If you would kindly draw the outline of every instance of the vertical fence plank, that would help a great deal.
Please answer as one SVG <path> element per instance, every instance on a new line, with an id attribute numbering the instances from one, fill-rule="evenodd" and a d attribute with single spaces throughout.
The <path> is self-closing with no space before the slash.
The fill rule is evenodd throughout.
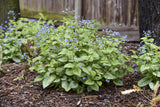
<path id="1" fill-rule="evenodd" d="M 82 0 L 82 18 L 89 20 L 94 19 L 108 25 L 110 24 L 117 23 L 121 23 L 125 26 L 138 26 L 138 0 Z M 20 0 L 20 7 L 22 11 L 24 10 L 28 10 L 37 12 L 41 12 L 46 11 L 44 12 L 51 13 L 58 12 L 60 13 L 67 8 L 68 8 L 69 11 L 71 11 L 75 9 L 74 3 L 75 5 L 75 0 Z"/>

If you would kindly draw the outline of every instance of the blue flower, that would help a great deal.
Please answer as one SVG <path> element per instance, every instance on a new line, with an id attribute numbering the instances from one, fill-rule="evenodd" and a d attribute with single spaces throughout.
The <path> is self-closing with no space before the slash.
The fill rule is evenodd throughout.
<path id="1" fill-rule="evenodd" d="M 65 39 L 65 41 L 68 41 L 68 39 Z"/>
<path id="2" fill-rule="evenodd" d="M 64 44 L 68 47 L 71 45 L 68 43 Z"/>
<path id="3" fill-rule="evenodd" d="M 125 49 L 127 49 L 127 46 L 125 46 Z"/>
<path id="4" fill-rule="evenodd" d="M 89 45 L 92 46 L 93 46 L 93 44 Z"/>
<path id="5" fill-rule="evenodd" d="M 109 81 L 111 80 L 106 80 L 107 83 L 111 82 Z"/>
<path id="6" fill-rule="evenodd" d="M 5 39 L 6 38 L 9 36 L 5 35 Z"/>
<path id="7" fill-rule="evenodd" d="M 135 67 L 136 65 L 137 64 L 133 64 L 132 67 Z"/>
<path id="8" fill-rule="evenodd" d="M 151 30 L 148 30 L 148 33 L 151 34 Z"/>
<path id="9" fill-rule="evenodd" d="M 8 13 L 8 14 L 12 14 L 10 13 L 15 14 L 13 13 L 15 12 L 10 10 Z"/>
<path id="10" fill-rule="evenodd" d="M 81 78 L 84 80 L 87 78 L 85 77 Z"/>

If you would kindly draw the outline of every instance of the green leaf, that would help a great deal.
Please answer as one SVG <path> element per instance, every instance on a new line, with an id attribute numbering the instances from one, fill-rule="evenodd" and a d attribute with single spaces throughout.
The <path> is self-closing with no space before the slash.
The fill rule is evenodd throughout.
<path id="1" fill-rule="evenodd" d="M 102 86 L 102 81 L 97 81 L 97 84 L 100 86 Z"/>
<path id="2" fill-rule="evenodd" d="M 95 51 L 92 55 L 93 59 L 95 60 L 99 60 L 101 58 L 99 56 Z"/>
<path id="3" fill-rule="evenodd" d="M 33 66 L 28 69 L 31 71 L 32 71 L 36 69 L 36 68 L 37 67 Z"/>
<path id="4" fill-rule="evenodd" d="M 48 77 L 43 79 L 42 84 L 44 89 L 50 85 L 56 78 L 56 76 L 54 75 L 52 75 Z"/>
<path id="5" fill-rule="evenodd" d="M 89 56 L 83 55 L 79 58 L 77 59 L 80 61 L 87 61 L 89 58 Z"/>
<path id="6" fill-rule="evenodd" d="M 119 79 L 115 79 L 117 80 L 113 80 L 113 83 L 118 86 L 123 86 L 123 81 Z"/>
<path id="7" fill-rule="evenodd" d="M 34 81 L 34 82 L 38 82 L 43 80 L 43 75 L 40 75 L 36 77 Z"/>
<path id="8" fill-rule="evenodd" d="M 152 78 L 150 77 L 146 77 L 142 78 L 142 79 L 138 81 L 138 85 L 139 87 L 143 87 L 149 84 L 152 80 Z"/>
<path id="9" fill-rule="evenodd" d="M 99 75 L 94 77 L 94 80 L 101 80 L 102 78 L 100 74 Z"/>
<path id="10" fill-rule="evenodd" d="M 74 68 L 74 64 L 70 63 L 68 63 L 63 67 L 66 68 Z"/>
<path id="11" fill-rule="evenodd" d="M 9 54 L 11 52 L 8 50 L 4 50 L 4 54 Z"/>
<path id="12" fill-rule="evenodd" d="M 66 70 L 65 74 L 69 76 L 72 76 L 74 71 L 72 70 L 74 69 L 66 69 Z"/>
<path id="13" fill-rule="evenodd" d="M 89 79 L 88 78 L 85 82 L 86 85 L 93 85 L 95 82 L 93 80 Z"/>
<path id="14" fill-rule="evenodd" d="M 77 68 L 79 69 L 74 69 L 73 74 L 79 77 L 81 77 L 81 71 L 82 73 L 81 69 Z"/>
<path id="15" fill-rule="evenodd" d="M 93 62 L 94 58 L 95 57 L 90 56 L 88 60 L 89 62 Z"/>
<path id="16" fill-rule="evenodd" d="M 21 61 L 21 59 L 17 57 L 12 57 L 12 60 L 17 63 L 20 63 Z"/>
<path id="17" fill-rule="evenodd" d="M 122 71 L 124 70 L 120 70 L 114 74 L 116 75 L 115 76 L 118 78 L 123 78 L 126 73 L 127 72 Z"/>
<path id="18" fill-rule="evenodd" d="M 88 92 L 93 91 L 91 90 L 99 91 L 99 87 L 96 83 L 87 87 Z"/>
<path id="19" fill-rule="evenodd" d="M 66 48 L 63 48 L 61 52 L 58 54 L 62 55 L 66 55 L 68 51 Z"/>
<path id="20" fill-rule="evenodd" d="M 151 61 L 151 59 L 148 55 L 144 57 L 144 60 L 149 61 Z"/>
<path id="21" fill-rule="evenodd" d="M 95 71 L 91 70 L 90 73 L 92 77 L 96 76 L 97 73 Z"/>
<path id="22" fill-rule="evenodd" d="M 134 59 L 138 59 L 138 57 L 139 56 L 135 55 L 130 56 Z"/>
<path id="23" fill-rule="evenodd" d="M 72 62 L 73 62 L 74 58 L 75 55 L 73 51 L 68 51 L 67 54 L 68 59 Z"/>
<path id="24" fill-rule="evenodd" d="M 89 67 L 82 67 L 83 72 L 84 72 L 89 75 L 90 75 L 90 72 L 91 68 Z"/>
<path id="25" fill-rule="evenodd" d="M 64 71 L 64 67 L 60 67 L 56 68 L 56 74 L 59 75 Z"/>
<path id="26" fill-rule="evenodd" d="M 101 69 L 100 68 L 102 67 L 98 64 L 92 64 L 92 67 L 95 68 Z"/>
<path id="27" fill-rule="evenodd" d="M 127 70 L 130 72 L 134 73 L 134 69 L 131 67 L 127 67 Z"/>
<path id="28" fill-rule="evenodd" d="M 57 70 L 54 68 L 48 68 L 48 71 L 51 73 L 53 73 Z"/>
<path id="29" fill-rule="evenodd" d="M 58 59 L 58 61 L 63 62 L 67 62 L 67 57 L 63 57 L 63 58 Z"/>
<path id="30" fill-rule="evenodd" d="M 149 85 L 150 89 L 153 90 L 155 89 L 155 86 L 156 84 L 152 82 L 150 82 Z"/>
<path id="31" fill-rule="evenodd" d="M 54 83 L 59 83 L 60 82 L 60 78 L 58 78 L 54 80 Z"/>
<path id="32" fill-rule="evenodd" d="M 105 54 L 110 54 L 114 51 L 113 50 L 112 48 L 108 48 L 104 50 L 101 51 Z"/>
<path id="33" fill-rule="evenodd" d="M 116 79 L 116 77 L 112 74 L 110 72 L 106 72 L 104 76 L 105 79 L 111 80 L 112 79 Z"/>
<path id="34" fill-rule="evenodd" d="M 67 81 L 62 81 L 62 85 L 61 83 L 62 88 L 64 88 L 67 93 L 71 88 L 70 82 L 69 84 Z"/>
<path id="35" fill-rule="evenodd" d="M 160 67 L 160 64 L 151 64 L 149 65 L 150 69 L 152 69 L 154 72 L 155 70 L 158 71 Z M 157 63 L 158 63 L 158 62 L 157 61 Z"/>
<path id="36" fill-rule="evenodd" d="M 78 87 L 77 90 L 78 95 L 79 94 L 83 92 L 84 88 L 82 87 Z"/>
<path id="37" fill-rule="evenodd" d="M 158 77 L 160 77 L 160 72 L 158 71 L 153 71 L 152 74 Z"/>
<path id="38" fill-rule="evenodd" d="M 37 57 L 36 57 L 32 59 L 33 64 L 34 63 L 42 58 L 41 56 Z"/>
<path id="39" fill-rule="evenodd" d="M 149 66 L 145 65 L 143 65 L 140 67 L 140 71 L 143 72 L 147 70 L 149 70 Z"/>
<path id="40" fill-rule="evenodd" d="M 78 88 L 79 84 L 77 82 L 73 81 L 71 81 L 70 84 L 72 89 L 74 89 Z"/>
<path id="41" fill-rule="evenodd" d="M 61 77 L 61 80 L 67 80 L 67 76 L 63 75 L 65 76 Z"/>

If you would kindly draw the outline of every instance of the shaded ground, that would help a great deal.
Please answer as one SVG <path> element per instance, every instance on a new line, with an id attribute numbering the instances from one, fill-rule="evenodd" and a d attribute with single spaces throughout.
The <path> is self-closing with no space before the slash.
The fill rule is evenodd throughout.
<path id="1" fill-rule="evenodd" d="M 27 66 L 13 63 L 11 64 L 6 64 L 2 65 L 3 69 L 4 69 L 5 73 L 0 76 L 0 107 L 137 107 L 135 106 L 140 105 L 139 107 L 149 106 L 150 101 L 153 92 L 147 87 L 141 89 L 141 91 L 137 92 L 129 93 L 131 94 L 122 95 L 121 91 L 127 90 L 129 89 L 133 89 L 133 85 L 137 85 L 137 81 L 140 79 L 140 75 L 128 73 L 128 75 L 123 78 L 124 83 L 124 87 L 118 87 L 114 85 L 111 83 L 108 84 L 106 83 L 101 87 L 99 92 L 90 92 L 92 93 L 85 92 L 81 94 L 77 94 L 74 92 L 65 93 L 63 90 L 58 88 L 59 89 L 50 88 L 43 90 L 41 83 L 41 82 L 36 83 L 32 83 L 32 82 L 37 75 L 37 73 L 26 70 L 24 73 L 24 77 L 19 80 L 12 81 L 17 77 L 22 76 L 22 72 L 24 68 L 27 68 Z"/>

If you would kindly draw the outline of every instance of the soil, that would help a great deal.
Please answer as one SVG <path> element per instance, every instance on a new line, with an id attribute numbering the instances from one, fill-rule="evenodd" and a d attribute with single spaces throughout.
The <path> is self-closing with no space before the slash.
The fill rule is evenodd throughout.
<path id="1" fill-rule="evenodd" d="M 152 91 L 147 87 L 141 88 L 141 90 L 125 94 L 120 93 L 125 90 L 134 89 L 132 86 L 137 85 L 137 81 L 141 78 L 139 74 L 135 73 L 136 74 L 128 73 L 128 75 L 123 78 L 124 86 L 120 87 L 116 86 L 112 83 L 104 83 L 102 87 L 101 86 L 99 92 L 95 92 L 95 91 L 89 93 L 86 91 L 81 94 L 77 94 L 77 93 L 72 91 L 68 92 L 68 93 L 63 90 L 59 88 L 51 88 L 43 89 L 42 86 L 41 82 L 33 83 L 34 78 L 38 75 L 37 72 L 30 71 L 28 70 L 28 66 L 24 63 L 22 64 L 11 63 L 7 64 L 3 64 L 2 67 L 4 69 L 5 73 L 1 74 L 0 77 L 0 107 L 137 107 L 135 106 L 141 107 L 150 106 L 150 101 L 152 98 L 153 91 Z"/>

